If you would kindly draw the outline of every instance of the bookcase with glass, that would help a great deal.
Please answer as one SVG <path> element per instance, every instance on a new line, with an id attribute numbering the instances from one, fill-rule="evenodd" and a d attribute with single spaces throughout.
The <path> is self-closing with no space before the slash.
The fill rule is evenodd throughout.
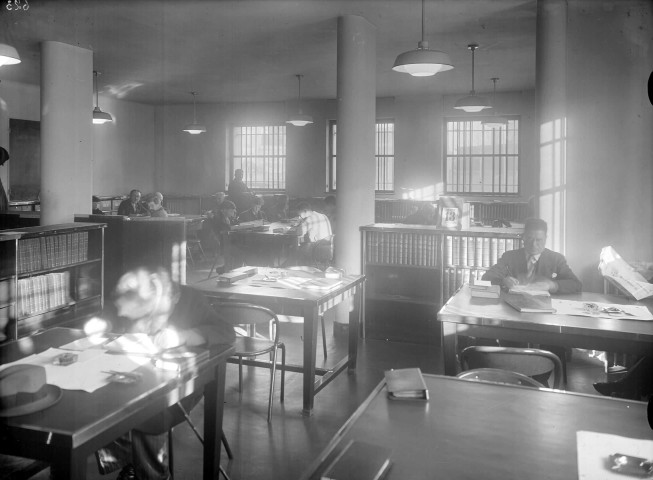
<path id="1" fill-rule="evenodd" d="M 76 326 L 103 308 L 104 236 L 104 224 L 74 223 L 17 229 L 0 234 L 0 327 L 4 327 L 4 336 L 8 339 L 20 338 L 42 329 L 61 325 Z"/>

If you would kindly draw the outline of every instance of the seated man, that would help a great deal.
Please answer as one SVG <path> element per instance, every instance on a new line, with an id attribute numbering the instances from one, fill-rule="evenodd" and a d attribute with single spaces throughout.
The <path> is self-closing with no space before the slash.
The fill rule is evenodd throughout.
<path id="1" fill-rule="evenodd" d="M 92 196 L 92 214 L 95 215 L 104 215 L 104 211 L 102 211 L 100 207 L 101 201 L 97 196 Z"/>
<path id="2" fill-rule="evenodd" d="M 300 220 L 296 228 L 303 241 L 297 253 L 295 261 L 297 265 L 312 265 L 314 258 L 314 253 L 315 249 L 330 244 L 333 235 L 330 223 L 328 217 L 321 213 L 313 211 L 308 202 L 302 201 L 297 205 L 297 209 Z"/>
<path id="3" fill-rule="evenodd" d="M 263 198 L 259 196 L 254 196 L 254 202 L 252 208 L 241 213 L 238 217 L 240 222 L 246 222 L 258 220 L 267 220 L 266 214 L 262 209 L 264 202 Z"/>
<path id="4" fill-rule="evenodd" d="M 128 216 L 148 216 L 149 212 L 145 206 L 141 202 L 141 191 L 137 189 L 133 189 L 130 193 L 129 198 L 122 201 L 119 206 L 117 215 Z"/>
<path id="5" fill-rule="evenodd" d="M 563 294 L 581 292 L 582 284 L 568 265 L 563 255 L 545 248 L 547 236 L 547 225 L 545 221 L 537 218 L 526 219 L 523 235 L 524 248 L 505 252 L 496 265 L 494 265 L 483 275 L 482 280 L 488 280 L 505 288 L 509 289 L 517 285 L 527 285 L 534 290 L 545 290 L 551 293 L 558 293 Z"/>
<path id="6" fill-rule="evenodd" d="M 236 204 L 238 211 L 244 211 L 251 207 L 253 200 L 253 194 L 250 189 L 243 180 L 244 174 L 243 169 L 237 169 L 234 173 L 234 179 L 229 183 L 228 190 L 228 195 L 229 199 Z"/>
<path id="7" fill-rule="evenodd" d="M 233 327 L 224 321 L 210 305 L 202 293 L 187 286 L 174 283 L 165 269 L 138 268 L 123 275 L 118 281 L 114 303 L 117 317 L 113 323 L 105 321 L 104 329 L 120 332 L 136 332 L 148 334 L 161 349 L 182 345 L 191 346 L 209 346 L 233 343 L 235 338 Z M 129 433 L 108 444 L 95 453 L 101 473 L 106 474 L 123 467 L 118 479 L 167 479 L 170 475 L 167 458 L 167 428 L 184 420 L 181 411 L 175 404 L 167 410 L 155 415 L 143 424 L 137 426 Z M 201 400 L 201 394 L 192 394 L 181 401 L 187 412 Z"/>
<path id="8" fill-rule="evenodd" d="M 220 245 L 225 262 L 226 269 L 232 269 L 243 265 L 245 257 L 241 249 L 234 245 L 228 233 L 231 229 L 233 225 L 237 225 L 240 221 L 236 215 L 236 207 L 234 203 L 226 199 L 221 205 L 220 213 L 214 218 L 213 227 L 214 233 Z"/>
<path id="9" fill-rule="evenodd" d="M 164 209 L 162 204 L 163 200 L 163 196 L 160 192 L 156 192 L 148 196 L 147 203 L 150 215 L 153 217 L 158 217 L 163 218 L 168 216 L 168 212 Z"/>

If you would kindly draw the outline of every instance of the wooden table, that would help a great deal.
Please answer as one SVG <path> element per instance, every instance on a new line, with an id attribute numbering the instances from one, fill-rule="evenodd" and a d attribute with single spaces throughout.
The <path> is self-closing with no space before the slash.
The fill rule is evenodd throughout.
<path id="1" fill-rule="evenodd" d="M 437 320 L 441 322 L 442 342 L 442 352 L 444 359 L 445 375 L 455 375 L 459 372 L 456 360 L 456 338 L 458 334 L 477 337 L 519 341 L 540 344 L 600 350 L 641 355 L 650 355 L 653 351 L 653 321 L 648 321 L 551 314 L 520 313 L 500 300 L 471 298 L 469 287 L 465 284 L 442 308 L 437 315 Z M 631 303 L 625 298 L 600 294 L 583 292 L 559 297 L 571 300 L 625 304 Z M 652 304 L 647 302 L 648 308 L 653 311 Z"/>
<path id="2" fill-rule="evenodd" d="M 196 283 L 193 287 L 205 293 L 208 297 L 220 300 L 231 300 L 263 305 L 281 315 L 293 315 L 303 317 L 303 366 L 286 364 L 286 370 L 303 374 L 303 414 L 311 415 L 314 404 L 314 396 L 347 367 L 351 371 L 355 369 L 356 362 L 362 299 L 361 290 L 366 277 L 358 275 L 347 275 L 342 278 L 343 283 L 331 292 L 324 292 L 286 287 L 280 283 L 261 282 L 264 272 L 284 272 L 289 276 L 302 276 L 303 272 L 299 272 L 259 267 L 259 274 L 239 281 L 233 284 L 218 283 L 215 278 Z M 328 310 L 350 297 L 358 297 L 354 302 L 354 310 L 349 317 L 349 336 L 348 355 L 330 369 L 316 368 L 316 348 L 319 317 Z M 248 363 L 259 365 L 254 360 Z M 316 380 L 315 375 L 321 376 Z"/>
<path id="3" fill-rule="evenodd" d="M 299 247 L 302 237 L 295 232 L 288 231 L 289 223 L 275 222 L 265 226 L 269 228 L 266 230 L 258 230 L 254 228 L 250 229 L 232 230 L 227 233 L 231 237 L 233 244 L 247 252 L 255 252 L 258 254 L 262 253 L 269 257 L 271 266 L 279 267 L 283 258 L 289 256 L 291 251 Z M 274 232 L 274 230 L 284 228 L 286 231 L 282 232 Z"/>
<path id="4" fill-rule="evenodd" d="M 178 376 L 174 373 L 158 370 L 149 365 L 141 366 L 137 371 L 142 372 L 142 380 L 134 385 L 109 384 L 91 393 L 81 391 L 63 390 L 62 399 L 56 404 L 44 410 L 28 415 L 6 418 L 0 426 L 0 453 L 9 454 L 38 459 L 53 464 L 61 480 L 86 479 L 87 457 L 100 448 L 180 399 L 198 390 L 204 390 L 204 435 L 203 478 L 207 480 L 218 478 L 221 443 L 226 361 L 235 351 L 232 346 L 218 346 L 211 354 L 210 358 L 198 365 L 196 370 L 186 372 Z M 83 331 L 61 328 L 53 328 L 42 333 L 11 342 L 0 346 L 0 362 L 5 363 L 17 360 L 32 353 L 38 353 L 50 347 L 63 345 L 83 336 Z"/>
<path id="5" fill-rule="evenodd" d="M 591 431 L 641 439 L 653 439 L 653 432 L 646 422 L 646 403 L 610 398 L 508 385 L 469 381 L 451 377 L 424 375 L 430 395 L 429 402 L 392 400 L 387 397 L 385 381 L 381 382 L 341 429 L 301 478 L 318 480 L 332 460 L 351 439 L 368 442 L 392 449 L 391 460 L 393 464 L 385 480 L 449 479 L 520 480 L 558 479 L 565 480 L 578 478 L 577 431 Z"/>

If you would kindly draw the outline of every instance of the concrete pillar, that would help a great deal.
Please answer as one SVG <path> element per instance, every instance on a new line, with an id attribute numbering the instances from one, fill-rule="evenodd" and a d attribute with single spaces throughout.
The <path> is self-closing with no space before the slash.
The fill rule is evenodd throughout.
<path id="1" fill-rule="evenodd" d="M 41 46 L 41 225 L 72 222 L 76 213 L 90 213 L 93 180 L 92 173 L 92 149 L 93 71 L 93 51 L 53 41 L 45 41 Z"/>
<path id="2" fill-rule="evenodd" d="M 599 2 L 591 0 L 538 0 L 537 56 L 537 85 L 540 134 L 540 213 L 554 228 L 548 245 L 564 252 L 570 265 L 582 280 L 584 291 L 602 291 L 603 282 L 597 269 L 601 248 L 610 244 L 627 260 L 653 260 L 653 248 L 650 242 L 641 240 L 653 237 L 653 111 L 647 97 L 647 82 L 653 60 L 653 3 L 649 0 L 625 0 L 618 2 Z"/>
<path id="3" fill-rule="evenodd" d="M 338 134 L 337 157 L 337 206 L 336 257 L 338 265 L 350 273 L 360 273 L 361 265 L 360 226 L 374 223 L 375 158 L 374 141 L 375 141 L 376 59 L 375 27 L 365 19 L 359 16 L 347 15 L 338 18 L 337 79 L 337 110 Z"/>

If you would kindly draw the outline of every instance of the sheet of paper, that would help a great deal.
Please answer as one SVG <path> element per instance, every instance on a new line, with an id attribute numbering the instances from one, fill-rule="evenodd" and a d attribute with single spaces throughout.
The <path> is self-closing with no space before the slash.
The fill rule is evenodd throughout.
<path id="1" fill-rule="evenodd" d="M 623 305 L 595 302 L 591 302 L 599 307 L 599 312 L 595 314 L 591 314 L 583 310 L 583 306 L 586 302 L 552 298 L 552 307 L 556 309 L 556 314 L 567 315 L 574 315 L 594 317 L 605 318 L 621 318 L 633 320 L 653 320 L 653 316 L 646 306 L 630 305 Z M 617 313 L 613 314 L 602 312 L 600 310 L 611 307 L 615 307 L 627 313 Z"/>
<path id="2" fill-rule="evenodd" d="M 646 440 L 629 438 L 616 435 L 587 431 L 577 431 L 578 480 L 624 480 L 633 477 L 610 471 L 606 466 L 610 455 L 619 453 L 631 456 L 649 459 L 653 458 L 653 440 Z"/>
<path id="3" fill-rule="evenodd" d="M 76 362 L 68 366 L 53 365 L 53 358 L 62 353 L 70 353 L 70 350 L 51 348 L 43 352 L 24 358 L 18 361 L 2 365 L 2 369 L 14 364 L 30 364 L 43 366 L 46 371 L 46 380 L 48 384 L 55 385 L 67 390 L 82 390 L 90 393 L 107 384 L 110 375 L 103 372 L 112 371 L 130 372 L 151 360 L 146 357 L 110 354 L 100 349 L 91 349 L 77 352 L 78 358 Z"/>

